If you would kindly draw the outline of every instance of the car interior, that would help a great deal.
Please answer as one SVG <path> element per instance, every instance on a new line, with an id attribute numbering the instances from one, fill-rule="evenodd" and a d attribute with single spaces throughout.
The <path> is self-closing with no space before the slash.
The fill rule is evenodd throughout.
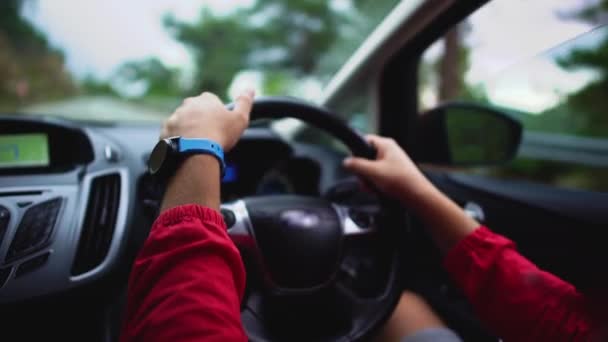
<path id="1" fill-rule="evenodd" d="M 523 177 L 501 177 L 497 169 L 524 156 L 552 155 L 549 165 L 584 165 L 597 174 L 606 174 L 606 144 L 600 139 L 607 129 L 575 147 L 575 139 L 555 142 L 528 133 L 529 125 L 514 108 L 463 97 L 426 106 L 419 95 L 424 86 L 420 77 L 429 48 L 442 40 L 449 31 L 496 1 L 427 1 L 399 2 L 327 84 L 317 102 L 290 96 L 261 96 L 255 100 L 251 124 L 235 148 L 226 155 L 226 173 L 222 181 L 222 211 L 228 232 L 240 251 L 247 270 L 247 289 L 240 316 L 251 341 L 340 341 L 371 340 L 393 310 L 402 291 L 410 288 L 423 296 L 449 326 L 467 341 L 500 341 L 486 326 L 442 268 L 442 255 L 433 244 L 422 223 L 405 208 L 372 189 L 363 190 L 362 181 L 342 168 L 342 160 L 350 154 L 374 159 L 375 151 L 348 119 L 355 98 L 376 133 L 395 139 L 420 167 L 433 184 L 484 225 L 516 242 L 519 251 L 540 267 L 591 293 L 603 289 L 607 276 L 594 266 L 608 261 L 603 230 L 608 224 L 608 195 L 601 186 L 566 187 Z M 159 135 L 159 122 L 104 122 L 5 112 L 0 117 L 0 312 L 3 334 L 22 340 L 117 341 L 120 331 L 130 268 L 159 211 L 164 188 L 148 171 L 148 160 Z M 306 210 L 326 219 L 315 229 L 291 229 L 285 225 L 285 210 Z M 277 123 L 296 119 L 294 133 L 287 137 Z"/>

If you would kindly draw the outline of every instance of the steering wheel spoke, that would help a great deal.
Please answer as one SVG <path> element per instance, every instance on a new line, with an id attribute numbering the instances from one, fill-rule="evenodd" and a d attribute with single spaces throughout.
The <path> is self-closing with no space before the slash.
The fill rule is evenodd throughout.
<path id="1" fill-rule="evenodd" d="M 376 228 L 375 215 L 371 212 L 362 208 L 333 203 L 332 205 L 336 211 L 339 218 L 343 233 L 345 237 L 367 235 L 376 233 L 377 229 Z"/>
<path id="2" fill-rule="evenodd" d="M 237 200 L 233 202 L 222 204 L 220 210 L 227 227 L 229 236 L 237 243 L 234 239 L 238 240 L 242 238 L 248 238 L 252 237 L 252 228 L 251 223 L 246 205 L 243 200 Z"/>

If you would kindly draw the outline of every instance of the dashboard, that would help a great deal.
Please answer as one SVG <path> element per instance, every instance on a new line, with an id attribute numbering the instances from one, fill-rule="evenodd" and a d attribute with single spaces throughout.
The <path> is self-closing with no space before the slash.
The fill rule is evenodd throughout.
<path id="1" fill-rule="evenodd" d="M 305 153 L 294 153 L 294 148 L 288 144 L 272 136 L 252 138 L 247 135 L 242 142 L 226 155 L 226 173 L 222 181 L 222 201 L 231 201 L 246 196 L 257 195 L 296 194 L 318 196 L 321 167 L 319 162 Z"/>
<path id="2" fill-rule="evenodd" d="M 158 137 L 159 125 L 146 123 L 110 124 L 84 123 L 28 117 L 1 117 L 0 122 L 0 303 L 10 303 L 66 291 L 108 277 L 119 268 L 128 269 L 131 261 L 128 257 L 146 237 L 151 223 L 156 216 L 163 190 L 147 173 L 146 162 Z M 222 183 L 222 202 L 249 196 L 289 193 L 316 196 L 325 192 L 345 174 L 341 167 L 342 154 L 322 147 L 285 141 L 267 127 L 248 128 L 236 147 L 226 155 L 227 167 Z"/>

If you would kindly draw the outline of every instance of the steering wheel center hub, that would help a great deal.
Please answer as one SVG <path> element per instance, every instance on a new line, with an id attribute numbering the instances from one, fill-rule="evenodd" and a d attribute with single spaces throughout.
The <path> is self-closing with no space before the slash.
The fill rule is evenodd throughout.
<path id="1" fill-rule="evenodd" d="M 254 235 L 257 242 L 266 271 L 268 280 L 273 290 L 280 292 L 307 291 L 313 291 L 323 287 L 331 281 L 334 276 L 339 265 L 343 234 L 340 220 L 336 211 L 328 201 L 318 198 L 312 198 L 296 196 L 274 196 L 247 199 L 246 203 L 249 213 Z"/>

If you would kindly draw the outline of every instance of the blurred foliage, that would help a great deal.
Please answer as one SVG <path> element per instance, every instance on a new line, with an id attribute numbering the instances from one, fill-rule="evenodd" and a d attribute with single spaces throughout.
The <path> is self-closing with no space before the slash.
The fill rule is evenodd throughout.
<path id="1" fill-rule="evenodd" d="M 92 75 L 87 75 L 80 83 L 79 85 L 83 92 L 90 94 L 103 95 L 116 96 L 120 96 L 117 92 L 107 81 L 101 80 Z"/>
<path id="2" fill-rule="evenodd" d="M 21 11 L 24 1 L 20 0 L 2 0 L 0 4 L 0 110 L 13 111 L 22 103 L 29 103 L 52 99 L 60 98 L 73 94 L 76 90 L 74 83 L 64 64 L 64 56 L 60 51 L 51 47 L 43 34 L 37 30 L 21 16 Z"/>
<path id="3" fill-rule="evenodd" d="M 479 103 L 490 103 L 483 84 L 472 84 L 466 80 L 466 75 L 471 66 L 470 61 L 471 47 L 467 45 L 466 38 L 472 28 L 467 21 L 463 21 L 450 30 L 440 41 L 442 52 L 436 59 L 422 59 L 419 70 L 419 75 L 420 89 L 431 89 L 432 93 L 436 95 L 438 103 L 455 100 Z M 431 108 L 421 108 L 424 110 Z"/>
<path id="4" fill-rule="evenodd" d="M 570 70 L 582 68 L 594 70 L 597 76 L 596 80 L 587 84 L 585 87 L 573 94 L 568 95 L 562 106 L 570 114 L 567 119 L 576 124 L 574 131 L 571 126 L 568 130 L 562 132 L 591 137 L 608 138 L 608 100 L 606 96 L 608 89 L 608 37 L 601 42 L 597 48 L 585 50 L 579 49 L 573 51 L 566 57 L 558 59 L 558 63 L 563 67 Z M 561 108 L 557 108 L 553 112 L 558 110 Z"/>
<path id="5" fill-rule="evenodd" d="M 315 70 L 320 56 L 330 48 L 339 38 L 339 27 L 345 24 L 347 18 L 344 13 L 336 12 L 331 9 L 330 1 L 318 0 L 296 1 L 258 0 L 254 6 L 248 11 L 248 15 L 257 16 L 249 26 L 251 37 L 248 42 L 256 48 L 258 55 L 249 55 L 249 62 L 255 67 L 293 72 L 298 76 L 309 74 Z"/>
<path id="6" fill-rule="evenodd" d="M 225 96 L 235 74 L 243 70 L 255 70 L 262 73 L 264 78 L 265 93 L 272 94 L 287 93 L 300 78 L 313 76 L 320 81 L 326 81 L 337 69 L 397 2 L 393 0 L 378 1 L 366 0 L 353 0 L 343 9 L 333 9 L 331 1 L 314 0 L 281 1 L 277 0 L 258 0 L 252 7 L 239 9 L 226 15 L 217 16 L 205 8 L 196 22 L 184 22 L 170 16 L 165 19 L 165 24 L 176 39 L 189 47 L 194 57 L 196 68 L 193 87 L 186 92 L 192 94 L 209 91 Z"/>
<path id="7" fill-rule="evenodd" d="M 594 0 L 590 1 L 586 1 L 586 6 L 580 9 L 576 10 L 572 13 L 565 16 L 571 18 L 581 20 L 590 23 L 595 26 L 601 24 L 605 23 L 606 17 L 607 12 L 608 14 L 608 1 L 604 0 Z"/>
<path id="8" fill-rule="evenodd" d="M 608 36 L 605 28 L 587 33 L 587 35 L 603 35 L 598 43 L 584 48 L 574 48 L 565 55 L 556 57 L 556 63 L 565 70 L 574 71 L 582 69 L 592 71 L 595 75 L 595 80 L 588 83 L 581 89 L 573 93 L 566 95 L 558 105 L 538 115 L 526 115 L 525 124 L 528 129 L 538 131 L 569 134 L 588 137 L 608 138 L 608 100 L 605 95 L 608 90 Z M 591 2 L 585 7 L 565 16 L 565 19 L 574 20 L 581 20 L 594 26 L 604 24 L 608 15 L 608 0 L 602 0 L 597 2 Z"/>
<path id="9" fill-rule="evenodd" d="M 247 16 L 244 10 L 238 10 L 230 15 L 220 17 L 213 14 L 209 9 L 204 8 L 197 22 L 193 23 L 181 22 L 172 17 L 167 17 L 164 22 L 176 39 L 183 43 L 190 48 L 195 62 L 196 68 L 194 79 L 194 84 L 188 95 L 199 93 L 205 90 L 224 95 L 234 76 L 240 71 L 246 67 L 247 57 L 250 47 L 251 32 L 247 28 Z"/>
<path id="10" fill-rule="evenodd" d="M 179 71 L 175 68 L 170 68 L 166 66 L 157 58 L 149 58 L 139 61 L 134 61 L 128 62 L 120 66 L 115 73 L 114 80 L 116 82 L 131 84 L 143 82 L 145 88 L 144 93 L 150 96 L 165 96 L 176 97 L 181 95 L 179 80 Z"/>

